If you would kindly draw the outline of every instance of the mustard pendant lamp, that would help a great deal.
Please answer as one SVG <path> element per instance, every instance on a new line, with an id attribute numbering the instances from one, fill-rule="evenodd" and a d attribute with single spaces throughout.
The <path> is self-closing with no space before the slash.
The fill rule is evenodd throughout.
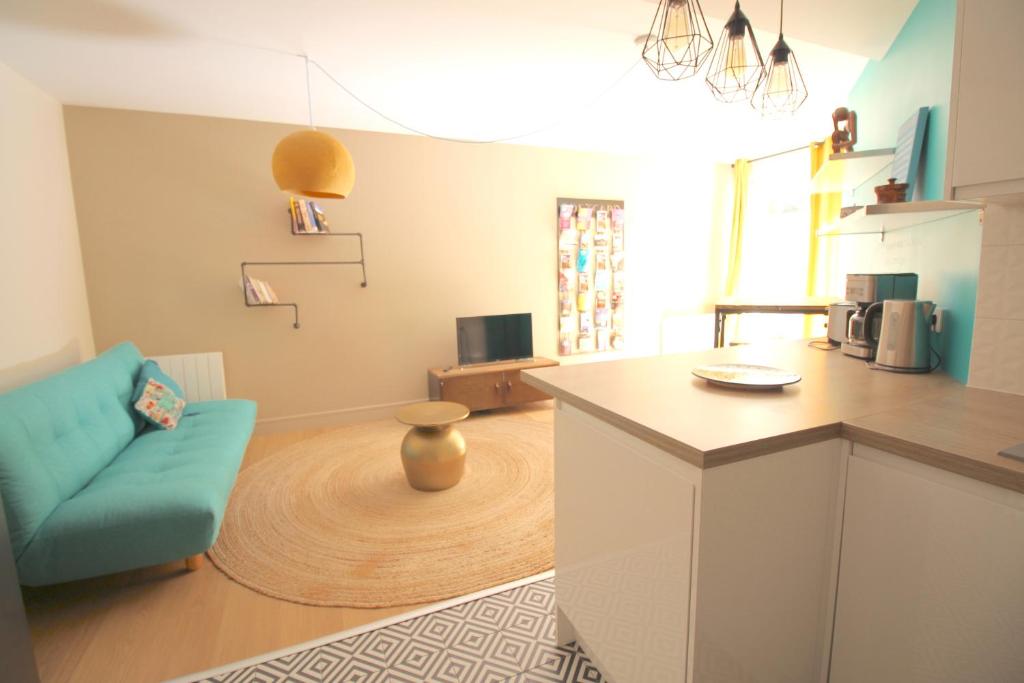
<path id="1" fill-rule="evenodd" d="M 312 198 L 345 199 L 350 193 L 355 183 L 355 168 L 351 155 L 342 143 L 332 136 L 315 128 L 313 124 L 309 68 L 309 58 L 305 56 L 307 95 L 310 128 L 290 134 L 282 139 L 275 148 L 272 159 L 272 172 L 277 186 L 282 190 L 290 193 Z"/>

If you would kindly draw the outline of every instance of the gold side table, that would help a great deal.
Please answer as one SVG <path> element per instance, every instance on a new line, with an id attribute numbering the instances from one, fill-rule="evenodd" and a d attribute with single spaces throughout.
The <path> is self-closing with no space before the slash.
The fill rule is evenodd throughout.
<path id="1" fill-rule="evenodd" d="M 443 401 L 429 401 L 403 406 L 396 413 L 396 420 L 412 427 L 403 439 L 401 446 L 402 463 L 409 484 L 415 489 L 425 491 L 439 491 L 452 487 L 460 481 L 464 472 L 466 445 L 462 434 L 451 425 L 466 418 L 470 410 L 462 404 Z"/>

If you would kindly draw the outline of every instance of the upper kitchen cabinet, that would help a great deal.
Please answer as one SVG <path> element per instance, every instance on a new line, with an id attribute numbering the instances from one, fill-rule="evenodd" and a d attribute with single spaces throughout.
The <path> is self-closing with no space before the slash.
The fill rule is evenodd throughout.
<path id="1" fill-rule="evenodd" d="M 946 185 L 948 199 L 994 198 L 1006 195 L 1024 194 L 1024 136 L 1020 135 L 1020 112 L 1024 110 L 1024 89 L 1019 88 L 1024 67 L 1024 42 L 1020 35 L 1024 22 L 1024 3 L 1020 0 L 959 0 L 950 113 L 950 133 Z"/>

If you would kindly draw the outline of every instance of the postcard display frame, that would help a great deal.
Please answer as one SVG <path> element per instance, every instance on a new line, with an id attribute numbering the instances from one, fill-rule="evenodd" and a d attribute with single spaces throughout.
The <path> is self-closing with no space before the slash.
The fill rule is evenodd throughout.
<path id="1" fill-rule="evenodd" d="M 560 356 L 621 350 L 625 347 L 625 213 L 623 200 L 557 198 L 558 314 L 558 352 Z"/>

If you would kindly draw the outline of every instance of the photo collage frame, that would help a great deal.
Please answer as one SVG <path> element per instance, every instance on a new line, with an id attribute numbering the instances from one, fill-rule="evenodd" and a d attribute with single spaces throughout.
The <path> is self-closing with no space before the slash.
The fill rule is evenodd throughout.
<path id="1" fill-rule="evenodd" d="M 557 200 L 559 355 L 565 356 L 577 354 L 620 350 L 624 348 L 625 238 L 624 202 L 620 200 L 594 200 L 561 198 Z"/>

